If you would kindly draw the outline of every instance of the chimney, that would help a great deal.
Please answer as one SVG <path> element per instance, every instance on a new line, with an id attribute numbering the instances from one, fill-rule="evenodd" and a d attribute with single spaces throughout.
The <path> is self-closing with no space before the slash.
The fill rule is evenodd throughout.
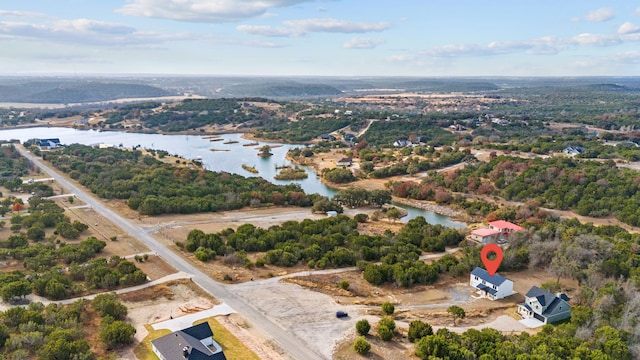
<path id="1" fill-rule="evenodd" d="M 183 356 L 184 358 L 188 358 L 189 356 L 190 351 L 188 350 L 190 350 L 188 346 L 184 346 L 186 347 L 183 347 L 182 352 L 183 352 Z"/>

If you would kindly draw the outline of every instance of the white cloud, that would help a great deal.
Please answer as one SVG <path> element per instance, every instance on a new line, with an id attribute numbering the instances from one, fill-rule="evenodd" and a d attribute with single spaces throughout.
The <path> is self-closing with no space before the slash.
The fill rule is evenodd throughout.
<path id="1" fill-rule="evenodd" d="M 640 16 L 640 7 L 638 7 L 633 14 L 634 15 Z"/>
<path id="2" fill-rule="evenodd" d="M 620 34 L 625 34 L 640 33 L 640 26 L 637 26 L 630 22 L 626 22 L 620 26 L 618 30 L 619 35 Z"/>
<path id="3" fill-rule="evenodd" d="M 320 19 L 312 19 L 292 20 L 284 21 L 283 24 L 287 26 L 301 30 L 305 32 L 321 32 L 344 33 L 361 33 L 382 31 L 391 27 L 391 24 L 387 22 L 365 23 L 347 21 L 330 18 L 324 18 Z"/>
<path id="4" fill-rule="evenodd" d="M 62 20 L 55 23 L 50 27 L 55 31 L 72 32 L 97 33 L 100 34 L 117 34 L 121 35 L 134 33 L 136 29 L 129 26 L 113 23 L 111 23 L 86 19 L 77 19 L 73 20 Z"/>
<path id="5" fill-rule="evenodd" d="M 180 21 L 194 22 L 213 23 L 233 22 L 246 19 L 265 15 L 269 9 L 280 7 L 285 7 L 314 0 L 217 0 L 213 1 L 209 0 L 128 0 L 127 4 L 115 11 L 124 15 L 168 19 Z"/>
<path id="6" fill-rule="evenodd" d="M 490 56 L 511 53 L 521 52 L 538 55 L 554 55 L 571 48 L 589 46 L 597 46 L 602 47 L 634 42 L 640 42 L 640 28 L 634 27 L 630 26 L 621 27 L 622 31 L 616 34 L 597 34 L 585 33 L 570 37 L 561 37 L 549 36 L 518 41 L 504 42 L 494 41 L 485 45 L 473 44 L 453 44 L 434 47 L 421 51 L 419 54 L 423 56 L 445 58 L 464 56 Z"/>
<path id="7" fill-rule="evenodd" d="M 600 9 L 593 10 L 587 13 L 585 16 L 572 19 L 574 21 L 600 22 L 604 22 L 613 19 L 615 16 L 615 14 L 611 8 L 598 8 Z"/>
<path id="8" fill-rule="evenodd" d="M 350 39 L 350 40 L 343 44 L 343 47 L 347 49 L 372 49 L 379 45 L 384 43 L 384 40 L 380 39 L 375 39 L 359 37 L 354 37 Z"/>
<path id="9" fill-rule="evenodd" d="M 296 29 L 292 28 L 276 27 L 268 26 L 246 25 L 240 25 L 235 28 L 239 31 L 253 35 L 256 35 L 270 37 L 286 37 L 299 36 L 303 34 L 302 32 Z"/>
<path id="10" fill-rule="evenodd" d="M 4 17 L 25 18 L 42 18 L 47 17 L 45 14 L 32 12 L 22 11 L 14 11 L 0 10 L 0 16 Z"/>
<path id="11" fill-rule="evenodd" d="M 4 39 L 14 39 L 63 43 L 97 46 L 138 46 L 148 47 L 154 44 L 170 41 L 186 39 L 192 39 L 195 35 L 186 33 L 170 34 L 163 34 L 139 32 L 134 28 L 121 24 L 83 19 L 62 20 L 41 24 L 34 24 L 22 22 L 0 22 L 0 36 Z"/>
<path id="12" fill-rule="evenodd" d="M 366 23 L 358 22 L 353 22 L 329 18 L 322 19 L 311 19 L 289 20 L 281 22 L 284 26 L 280 27 L 249 25 L 240 25 L 236 27 L 237 30 L 248 34 L 271 37 L 296 37 L 305 35 L 314 32 L 343 33 L 357 33 L 376 32 L 383 31 L 389 28 L 392 24 L 385 22 Z"/>
<path id="13" fill-rule="evenodd" d="M 588 45 L 605 46 L 609 46 L 622 43 L 624 41 L 620 36 L 608 34 L 596 34 L 585 33 L 577 35 L 571 38 L 571 42 L 578 45 Z"/>

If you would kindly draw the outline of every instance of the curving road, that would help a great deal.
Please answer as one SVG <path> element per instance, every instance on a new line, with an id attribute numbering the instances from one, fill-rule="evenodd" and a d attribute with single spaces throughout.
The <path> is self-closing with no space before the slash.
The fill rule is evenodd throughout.
<path id="1" fill-rule="evenodd" d="M 203 289 L 220 301 L 228 304 L 245 318 L 253 326 L 261 331 L 266 338 L 270 339 L 282 349 L 290 358 L 295 359 L 307 360 L 324 359 L 325 357 L 314 351 L 299 338 L 278 325 L 243 299 L 230 292 L 225 285 L 216 282 L 187 261 L 158 242 L 142 228 L 133 224 L 129 221 L 107 207 L 83 189 L 75 185 L 20 146 L 16 146 L 21 155 L 28 159 L 56 180 L 59 184 L 77 197 L 131 236 L 139 240 L 178 270 L 192 275 L 192 280 Z"/>

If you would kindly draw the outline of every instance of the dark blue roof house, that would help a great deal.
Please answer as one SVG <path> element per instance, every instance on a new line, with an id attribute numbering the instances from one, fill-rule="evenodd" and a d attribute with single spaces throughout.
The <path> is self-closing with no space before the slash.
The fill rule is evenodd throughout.
<path id="1" fill-rule="evenodd" d="M 524 318 L 534 318 L 546 324 L 560 321 L 571 317 L 571 306 L 567 303 L 570 299 L 565 294 L 561 293 L 554 294 L 537 286 L 533 286 L 525 295 L 525 302 L 518 305 L 518 313 Z"/>
<path id="2" fill-rule="evenodd" d="M 220 345 L 213 340 L 213 333 L 208 323 L 206 322 L 181 330 L 151 341 L 153 352 L 162 360 L 178 360 L 182 359 L 191 360 L 227 360 Z"/>

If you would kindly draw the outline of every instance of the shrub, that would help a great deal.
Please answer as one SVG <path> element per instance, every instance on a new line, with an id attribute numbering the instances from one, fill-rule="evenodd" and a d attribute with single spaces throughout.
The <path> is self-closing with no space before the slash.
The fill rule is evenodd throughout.
<path id="1" fill-rule="evenodd" d="M 370 343 L 363 337 L 358 337 L 354 343 L 353 347 L 356 352 L 361 355 L 365 355 L 366 354 L 370 351 L 371 347 Z"/>
<path id="2" fill-rule="evenodd" d="M 395 321 L 389 317 L 383 317 L 378 323 L 378 327 L 386 327 L 393 331 L 396 327 Z"/>
<path id="3" fill-rule="evenodd" d="M 356 330 L 359 335 L 364 336 L 368 334 L 370 330 L 371 327 L 367 319 L 361 319 L 363 320 L 359 320 L 356 324 Z"/>
<path id="4" fill-rule="evenodd" d="M 433 334 L 433 330 L 430 325 L 422 321 L 418 320 L 413 320 L 410 324 L 408 332 L 408 338 L 410 342 L 414 342 L 419 340 L 424 337 Z"/>
<path id="5" fill-rule="evenodd" d="M 394 305 L 393 304 L 389 302 L 384 302 L 381 307 L 382 311 L 385 315 L 391 315 L 394 313 L 395 309 Z"/>
<path id="6" fill-rule="evenodd" d="M 348 289 L 350 285 L 349 281 L 345 280 L 341 280 L 339 283 L 339 287 L 344 290 L 348 290 Z"/>
<path id="7" fill-rule="evenodd" d="M 380 326 L 377 328 L 377 332 L 380 337 L 383 341 L 390 341 L 393 337 L 393 330 L 392 330 L 385 326 Z"/>

